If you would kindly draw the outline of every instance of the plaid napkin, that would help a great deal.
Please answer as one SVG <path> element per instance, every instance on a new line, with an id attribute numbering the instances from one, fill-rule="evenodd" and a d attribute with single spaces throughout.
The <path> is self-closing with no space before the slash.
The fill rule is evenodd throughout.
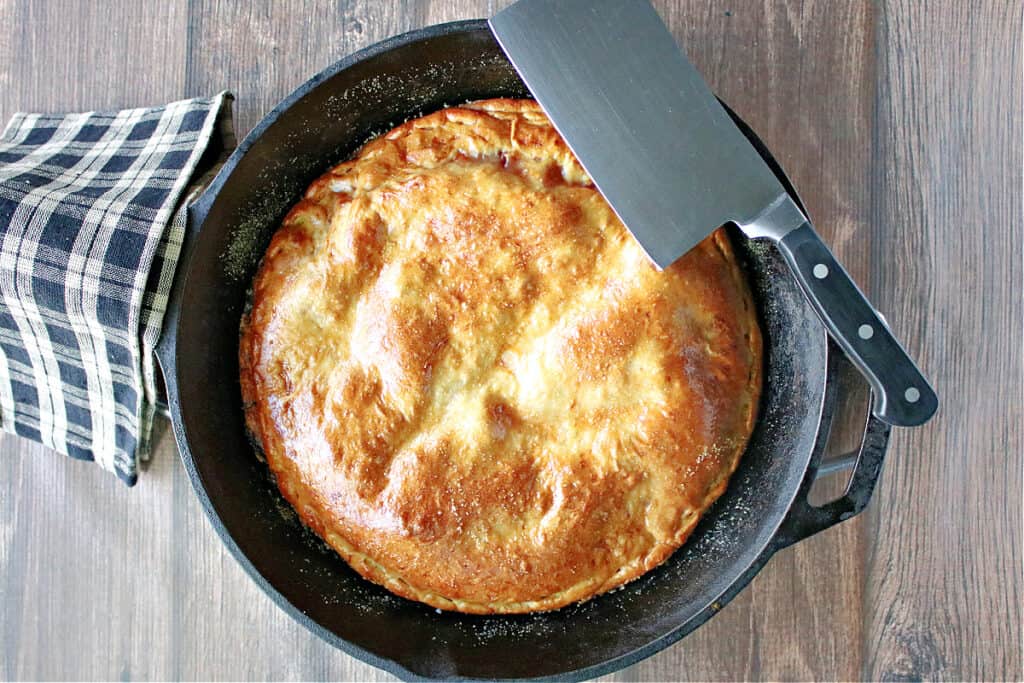
<path id="1" fill-rule="evenodd" d="M 222 93 L 212 98 L 185 100 L 154 108 L 58 115 L 16 114 L 0 137 L 0 427 L 78 459 L 93 460 L 131 486 L 136 480 L 140 461 L 148 460 L 156 391 L 154 353 L 185 229 L 186 213 L 183 198 L 203 154 L 221 124 L 230 118 L 230 94 Z"/>

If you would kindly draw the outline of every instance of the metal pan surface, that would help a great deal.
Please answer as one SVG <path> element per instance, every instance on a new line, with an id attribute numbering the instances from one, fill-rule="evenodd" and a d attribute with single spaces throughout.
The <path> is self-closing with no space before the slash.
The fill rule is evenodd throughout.
<path id="1" fill-rule="evenodd" d="M 528 94 L 482 20 L 434 26 L 390 39 L 343 59 L 311 79 L 280 104 L 245 138 L 190 213 L 190 226 L 158 353 L 164 371 L 175 437 L 194 488 L 214 527 L 242 566 L 276 603 L 315 634 L 353 656 L 404 678 L 486 679 L 539 678 L 577 680 L 616 671 L 670 645 L 703 623 L 740 591 L 777 550 L 853 515 L 867 503 L 887 446 L 888 428 L 869 417 L 851 485 L 845 496 L 820 509 L 806 503 L 837 401 L 835 350 L 779 255 L 768 245 L 751 242 L 735 231 L 732 236 L 751 280 L 765 338 L 765 383 L 759 419 L 745 455 L 726 492 L 708 512 L 687 544 L 662 566 L 618 591 L 551 613 L 520 616 L 475 616 L 446 613 L 396 597 L 361 578 L 302 526 L 273 485 L 245 435 L 238 379 L 237 348 L 239 322 L 257 263 L 279 222 L 312 180 L 372 136 L 412 116 L 468 100 Z M 790 190 L 787 179 L 748 127 L 742 126 Z"/>

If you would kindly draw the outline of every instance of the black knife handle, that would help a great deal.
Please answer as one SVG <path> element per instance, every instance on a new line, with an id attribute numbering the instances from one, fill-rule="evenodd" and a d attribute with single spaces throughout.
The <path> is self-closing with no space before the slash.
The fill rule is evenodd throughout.
<path id="1" fill-rule="evenodd" d="M 858 288 L 807 221 L 801 226 L 787 233 L 779 243 L 782 252 L 819 316 L 837 343 L 868 381 L 877 398 L 873 407 L 874 414 L 888 424 L 898 426 L 915 426 L 927 422 L 937 410 L 938 400 L 931 386 Z"/>

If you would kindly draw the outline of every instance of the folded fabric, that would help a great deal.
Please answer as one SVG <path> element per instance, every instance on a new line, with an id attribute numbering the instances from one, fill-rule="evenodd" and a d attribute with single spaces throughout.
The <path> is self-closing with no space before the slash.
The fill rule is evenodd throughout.
<path id="1" fill-rule="evenodd" d="M 70 457 L 93 460 L 131 486 L 136 481 L 140 462 L 148 459 L 156 393 L 155 349 L 185 230 L 184 196 L 221 119 L 230 117 L 230 94 L 222 93 L 214 97 L 185 100 L 154 108 L 58 115 L 16 114 L 0 137 L 0 425 L 6 431 L 35 440 Z"/>

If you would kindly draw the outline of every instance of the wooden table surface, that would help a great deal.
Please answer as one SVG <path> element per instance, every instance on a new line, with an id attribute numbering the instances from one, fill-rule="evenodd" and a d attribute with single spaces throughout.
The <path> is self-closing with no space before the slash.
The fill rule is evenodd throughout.
<path id="1" fill-rule="evenodd" d="M 662 0 L 659 9 L 717 92 L 759 132 L 793 178 L 821 232 L 932 379 L 943 402 L 937 419 L 922 429 L 894 431 L 883 478 L 867 513 L 777 555 L 745 591 L 713 620 L 675 646 L 610 678 L 617 680 L 856 679 L 1022 679 L 1022 276 L 1021 3 L 1003 1 Z M 319 641 L 274 606 L 225 551 L 192 492 L 166 424 L 161 421 L 153 464 L 132 490 L 90 464 L 67 460 L 32 443 L 6 435 L 0 441 L 0 674 L 3 678 L 280 679 L 392 679 Z M 150 105 L 230 89 L 236 94 L 235 115 L 240 134 L 247 131 L 280 99 L 322 67 L 372 42 L 427 24 L 489 15 L 506 3 L 483 0 L 440 0 L 402 3 L 334 0 L 119 2 L 0 0 L 0 120 L 18 111 L 65 111 Z"/>

